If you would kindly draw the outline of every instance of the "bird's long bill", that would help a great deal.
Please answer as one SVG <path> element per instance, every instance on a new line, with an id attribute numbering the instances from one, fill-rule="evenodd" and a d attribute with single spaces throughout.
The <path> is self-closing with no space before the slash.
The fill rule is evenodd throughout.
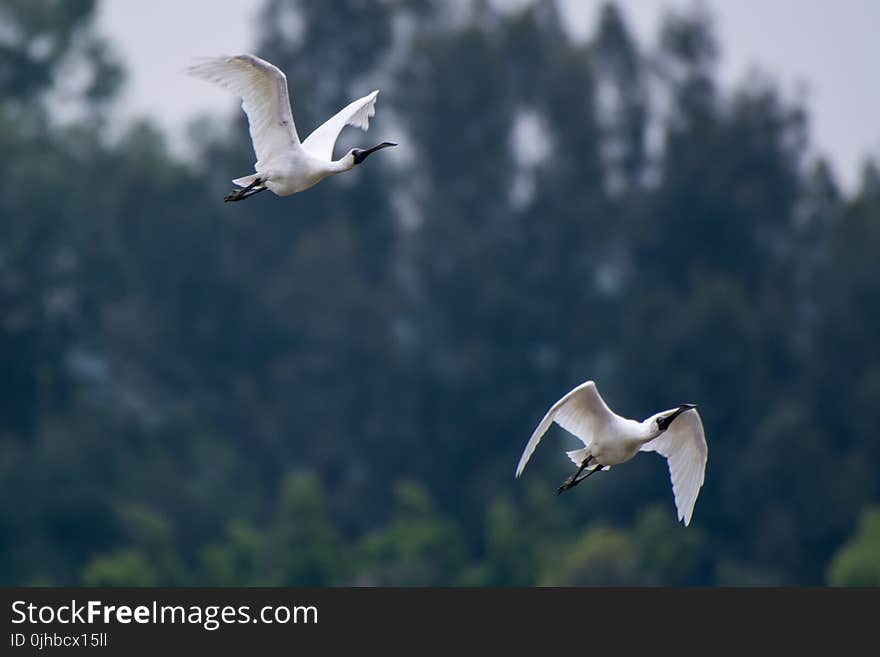
<path id="1" fill-rule="evenodd" d="M 678 416 L 685 411 L 693 409 L 697 407 L 695 404 L 680 404 L 678 409 L 668 418 L 667 424 L 671 423 Z"/>
<path id="2" fill-rule="evenodd" d="M 682 413 L 688 410 L 694 409 L 698 407 L 694 404 L 680 404 L 677 410 L 670 415 L 663 419 L 660 425 L 663 430 L 669 427 L 670 424 Z"/>
<path id="3" fill-rule="evenodd" d="M 365 160 L 369 155 L 377 151 L 388 147 L 397 146 L 397 143 L 389 142 L 383 142 L 371 148 L 363 150 L 358 153 L 355 159 L 355 164 L 359 164 Z"/>

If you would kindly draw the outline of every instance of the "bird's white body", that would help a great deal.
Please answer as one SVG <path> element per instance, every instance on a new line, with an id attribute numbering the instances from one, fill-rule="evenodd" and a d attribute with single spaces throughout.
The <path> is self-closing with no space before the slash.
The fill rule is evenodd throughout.
<path id="1" fill-rule="evenodd" d="M 301 142 L 296 129 L 291 108 L 286 77 L 280 69 L 256 56 L 247 54 L 229 57 L 208 58 L 186 70 L 190 75 L 212 82 L 230 91 L 242 99 L 242 107 L 248 118 L 250 133 L 257 159 L 254 174 L 235 179 L 233 183 L 244 188 L 251 186 L 268 189 L 281 197 L 307 190 L 328 176 L 351 170 L 359 161 L 356 156 L 360 149 L 353 149 L 337 160 L 333 160 L 333 149 L 338 136 L 347 124 L 366 131 L 369 126 L 369 118 L 375 115 L 375 106 L 378 90 L 352 102 L 323 124 Z"/>
<path id="2" fill-rule="evenodd" d="M 313 186 L 328 176 L 350 170 L 354 165 L 353 159 L 347 156 L 339 161 L 326 161 L 313 155 L 307 150 L 300 148 L 278 156 L 257 168 L 256 176 L 265 181 L 263 184 L 271 191 L 279 196 L 288 196 L 305 190 Z M 232 181 L 241 187 L 245 187 L 253 181 L 253 176 L 247 176 Z"/>
<path id="3" fill-rule="evenodd" d="M 650 439 L 640 423 L 614 415 L 612 419 L 601 429 L 597 431 L 590 443 L 590 453 L 597 462 L 608 467 L 626 462 L 637 454 L 643 443 Z"/>
<path id="4" fill-rule="evenodd" d="M 697 496 L 704 480 L 707 457 L 707 448 L 701 420 L 696 410 L 688 405 L 658 413 L 641 422 L 621 417 L 610 410 L 599 394 L 594 382 L 588 381 L 568 393 L 549 410 L 533 433 L 523 452 L 516 471 L 516 477 L 520 476 L 541 439 L 554 421 L 585 443 L 584 448 L 566 453 L 577 466 L 590 463 L 582 469 L 592 471 L 599 467 L 606 469 L 626 462 L 642 451 L 655 451 L 667 458 L 679 519 L 689 524 Z"/>

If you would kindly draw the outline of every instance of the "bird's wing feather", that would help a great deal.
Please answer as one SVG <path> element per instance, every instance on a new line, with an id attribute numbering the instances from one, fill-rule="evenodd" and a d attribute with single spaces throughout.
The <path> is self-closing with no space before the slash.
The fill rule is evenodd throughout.
<path id="1" fill-rule="evenodd" d="M 641 451 L 656 451 L 667 459 L 679 521 L 683 519 L 685 526 L 689 525 L 699 491 L 704 482 L 708 451 L 701 419 L 697 411 L 693 409 L 684 412 L 675 419 L 666 431 L 657 438 L 641 446 Z"/>
<path id="2" fill-rule="evenodd" d="M 306 138 L 302 145 L 307 150 L 314 156 L 327 160 L 332 160 L 334 146 L 340 133 L 347 124 L 366 131 L 369 127 L 369 118 L 375 115 L 375 103 L 379 91 L 375 90 L 370 94 L 352 102 L 320 126 Z"/>
<path id="3" fill-rule="evenodd" d="M 533 433 L 523 452 L 516 471 L 516 477 L 520 476 L 541 439 L 554 421 L 581 440 L 587 448 L 590 444 L 595 427 L 608 421 L 614 416 L 599 394 L 594 381 L 587 381 L 568 393 L 552 406 Z"/>
<path id="4" fill-rule="evenodd" d="M 216 84 L 230 91 L 242 99 L 242 107 L 248 118 L 250 134 L 257 159 L 255 169 L 259 171 L 262 165 L 277 156 L 301 145 L 293 119 L 285 74 L 275 66 L 253 55 L 238 55 L 240 56 L 207 58 L 185 70 L 188 74 Z"/>

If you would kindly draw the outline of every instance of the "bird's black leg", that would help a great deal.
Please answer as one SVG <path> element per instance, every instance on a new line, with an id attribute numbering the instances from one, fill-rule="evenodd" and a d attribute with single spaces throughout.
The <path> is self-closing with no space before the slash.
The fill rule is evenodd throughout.
<path id="1" fill-rule="evenodd" d="M 243 189 L 235 190 L 224 197 L 224 202 L 231 202 L 243 200 L 243 199 L 267 188 L 264 187 L 250 194 L 247 193 L 249 192 L 263 183 L 263 182 L 260 178 L 256 178 L 252 183 Z"/>
<path id="2" fill-rule="evenodd" d="M 581 473 L 589 464 L 593 457 L 590 455 L 582 462 L 578 470 L 558 488 L 557 495 L 558 495 L 574 486 L 578 483 L 577 478 Z"/>
<path id="3" fill-rule="evenodd" d="M 241 196 L 239 200 L 243 200 L 250 197 L 255 195 L 268 189 L 267 187 L 258 187 L 246 194 Z"/>
<path id="4" fill-rule="evenodd" d="M 593 474 L 597 472 L 603 470 L 604 466 L 597 464 L 595 468 L 579 479 L 573 482 L 571 488 L 577 485 Z"/>

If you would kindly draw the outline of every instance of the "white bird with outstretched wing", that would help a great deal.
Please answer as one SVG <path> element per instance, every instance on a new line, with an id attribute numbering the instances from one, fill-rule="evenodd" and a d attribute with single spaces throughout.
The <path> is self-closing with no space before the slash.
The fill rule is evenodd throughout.
<path id="1" fill-rule="evenodd" d="M 641 422 L 621 417 L 610 410 L 600 395 L 594 382 L 589 380 L 570 391 L 551 407 L 532 434 L 522 454 L 516 470 L 516 477 L 520 476 L 542 438 L 554 421 L 582 441 L 584 449 L 566 452 L 570 459 L 578 466 L 578 470 L 558 488 L 558 493 L 569 490 L 594 473 L 628 461 L 640 451 L 655 451 L 667 458 L 679 520 L 689 525 L 698 493 L 703 484 L 707 457 L 707 447 L 700 417 L 694 404 L 682 404 L 675 408 L 655 414 Z"/>
<path id="2" fill-rule="evenodd" d="M 352 149 L 338 160 L 333 160 L 333 147 L 343 128 L 348 124 L 367 131 L 370 117 L 375 116 L 375 106 L 378 90 L 351 103 L 314 131 L 304 142 L 300 143 L 291 108 L 286 75 L 274 65 L 254 55 L 244 55 L 205 58 L 186 70 L 190 75 L 206 80 L 226 89 L 242 99 L 242 107 L 248 119 L 250 134 L 256 156 L 255 173 L 232 181 L 242 188 L 227 195 L 225 201 L 238 201 L 268 189 L 281 197 L 306 190 L 328 176 L 348 171 L 365 160 L 371 153 L 397 144 L 386 141 L 368 149 Z"/>

